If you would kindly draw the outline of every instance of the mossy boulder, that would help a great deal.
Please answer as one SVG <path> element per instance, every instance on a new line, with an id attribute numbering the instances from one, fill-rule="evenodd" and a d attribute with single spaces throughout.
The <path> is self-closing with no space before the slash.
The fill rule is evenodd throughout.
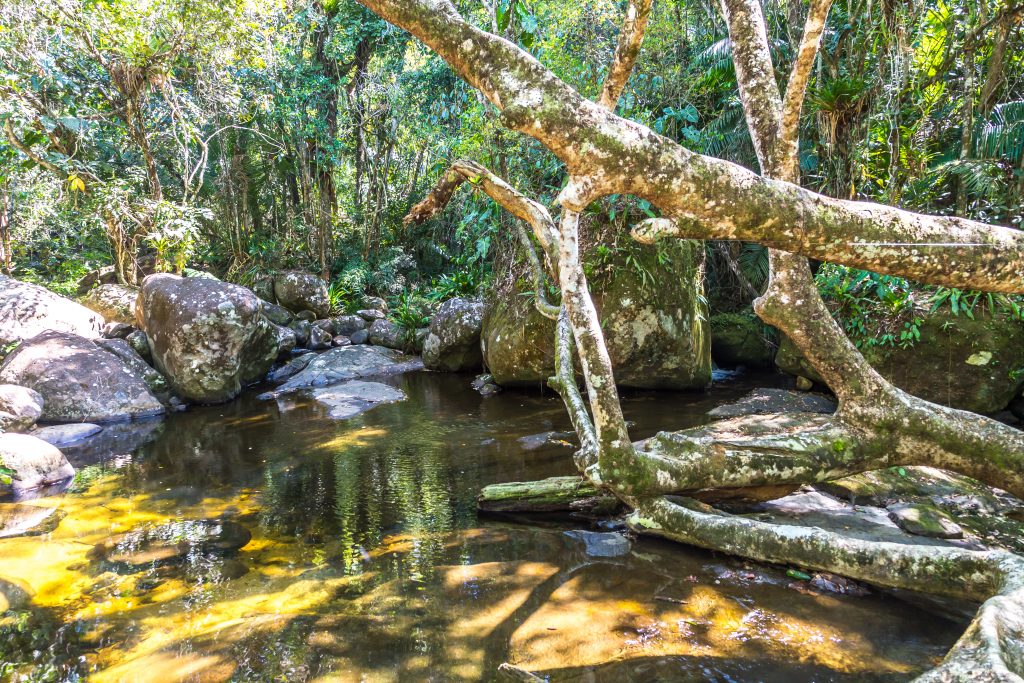
<path id="1" fill-rule="evenodd" d="M 288 271 L 277 275 L 273 282 L 273 288 L 274 294 L 279 304 L 289 311 L 297 314 L 306 311 L 312 312 L 316 318 L 325 318 L 330 315 L 330 301 L 327 287 L 323 280 L 313 274 L 297 271 Z"/>
<path id="2" fill-rule="evenodd" d="M 641 388 L 688 389 L 707 387 L 711 379 L 710 341 L 707 329 L 707 309 L 703 296 L 704 248 L 701 242 L 673 240 L 656 245 L 642 245 L 628 241 L 616 248 L 600 247 L 613 241 L 606 236 L 599 240 L 591 238 L 585 240 L 584 262 L 590 287 L 602 323 L 617 382 L 622 386 Z M 542 384 L 554 373 L 554 323 L 535 309 L 531 281 L 522 256 L 498 264 L 495 283 L 485 296 L 482 335 L 483 361 L 499 386 Z"/>
<path id="3" fill-rule="evenodd" d="M 281 342 L 277 329 L 263 314 L 261 301 L 252 291 L 237 285 L 204 278 L 184 278 L 167 274 L 156 274 L 145 278 L 137 306 L 137 322 L 148 338 L 155 367 L 168 378 L 175 393 L 187 399 L 201 403 L 218 403 L 232 399 L 240 393 L 243 387 L 264 377 L 277 357 Z"/>
<path id="4" fill-rule="evenodd" d="M 482 363 L 480 339 L 483 313 L 483 305 L 478 301 L 454 298 L 442 304 L 432 319 L 423 346 L 423 361 L 427 369 L 452 372 L 478 370 Z"/>
<path id="5" fill-rule="evenodd" d="M 861 349 L 867 361 L 887 379 L 909 393 L 932 402 L 984 414 L 1002 411 L 1019 394 L 1024 383 L 1024 323 L 1007 314 L 976 311 L 972 319 L 963 314 L 955 315 L 946 307 L 921 317 L 919 341 L 906 348 L 897 345 L 861 344 Z M 805 377 L 817 382 L 821 379 L 788 338 L 783 338 L 776 359 L 778 367 L 788 373 Z"/>
<path id="6" fill-rule="evenodd" d="M 82 305 L 102 315 L 106 321 L 119 323 L 134 324 L 135 320 L 134 312 L 135 304 L 138 294 L 138 288 L 117 284 L 101 284 L 88 292 L 81 300 Z"/>
<path id="7" fill-rule="evenodd" d="M 752 311 L 739 313 L 720 313 L 711 316 L 710 321 L 712 358 L 720 367 L 731 367 L 744 366 L 752 368 L 760 368 L 771 367 L 775 353 L 777 333 L 774 329 L 765 325 Z"/>

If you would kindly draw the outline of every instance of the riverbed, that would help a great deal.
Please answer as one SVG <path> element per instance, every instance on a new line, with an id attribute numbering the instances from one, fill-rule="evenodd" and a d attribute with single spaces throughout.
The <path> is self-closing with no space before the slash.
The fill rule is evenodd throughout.
<path id="1" fill-rule="evenodd" d="M 80 470 L 73 489 L 23 503 L 55 510 L 44 533 L 0 539 L 0 576 L 31 589 L 36 622 L 53 631 L 38 657 L 54 680 L 125 681 L 490 681 L 504 661 L 556 681 L 905 681 L 936 664 L 964 627 L 877 592 L 860 597 L 817 591 L 777 569 L 656 540 L 626 537 L 614 526 L 564 518 L 480 517 L 474 501 L 482 485 L 573 474 L 571 427 L 558 397 L 539 388 L 483 398 L 469 387 L 472 377 L 419 372 L 383 379 L 408 397 L 344 420 L 331 419 L 327 406 L 303 398 L 257 401 L 255 389 L 228 405 L 197 408 L 125 430 L 117 439 L 66 452 Z M 638 392 L 624 396 L 623 407 L 635 438 L 703 423 L 707 410 L 774 379 L 753 377 L 719 383 L 707 393 Z M 239 550 L 214 549 L 201 538 L 213 525 L 240 529 L 249 539 Z M 153 538 L 174 548 L 170 555 L 144 554 Z"/>

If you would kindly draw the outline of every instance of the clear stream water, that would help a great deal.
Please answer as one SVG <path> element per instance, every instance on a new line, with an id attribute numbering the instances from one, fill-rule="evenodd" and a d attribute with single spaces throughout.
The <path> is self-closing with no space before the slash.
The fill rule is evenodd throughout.
<path id="1" fill-rule="evenodd" d="M 569 444 L 529 436 L 571 429 L 560 402 L 549 391 L 507 392 L 485 400 L 469 388 L 469 376 L 414 373 L 385 380 L 408 393 L 408 401 L 381 406 L 347 421 L 332 421 L 316 402 L 258 402 L 253 392 L 226 406 L 197 408 L 142 427 L 145 438 L 130 430 L 115 443 L 71 453 L 81 471 L 73 491 L 27 503 L 58 508 L 59 525 L 48 534 L 0 539 L 0 577 L 27 585 L 56 645 L 38 656 L 57 678 L 97 681 L 475 681 L 492 679 L 505 660 L 558 681 L 904 681 L 937 663 L 963 627 L 889 597 L 815 594 L 789 580 L 783 571 L 652 539 L 635 539 L 628 554 L 594 558 L 570 529 L 589 529 L 585 522 L 479 517 L 474 500 L 482 485 L 573 473 Z M 705 394 L 639 393 L 625 397 L 624 407 L 636 438 L 701 423 L 708 408 L 747 393 L 750 382 L 723 383 Z M 203 520 L 229 521 L 247 528 L 252 540 L 237 552 L 216 554 L 202 549 Z M 111 561 L 139 550 L 138 536 L 119 535 L 147 531 L 180 544 L 178 561 L 144 554 L 138 564 Z M 97 552 L 105 542 L 121 555 Z"/>

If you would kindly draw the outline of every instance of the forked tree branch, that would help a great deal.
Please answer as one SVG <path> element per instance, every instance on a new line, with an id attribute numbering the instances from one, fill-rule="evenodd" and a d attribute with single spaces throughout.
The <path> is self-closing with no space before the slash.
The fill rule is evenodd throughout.
<path id="1" fill-rule="evenodd" d="M 630 0 L 626 12 L 612 64 L 604 82 L 599 102 L 601 106 L 610 111 L 614 111 L 633 70 L 641 49 L 654 0 Z"/>
<path id="2" fill-rule="evenodd" d="M 832 0 L 811 0 L 803 35 L 796 60 L 792 66 L 782 107 L 781 120 L 778 136 L 781 143 L 788 146 L 798 144 L 800 119 L 806 95 L 807 86 L 820 45 L 821 39 L 832 2 Z M 793 156 L 797 157 L 793 149 Z"/>

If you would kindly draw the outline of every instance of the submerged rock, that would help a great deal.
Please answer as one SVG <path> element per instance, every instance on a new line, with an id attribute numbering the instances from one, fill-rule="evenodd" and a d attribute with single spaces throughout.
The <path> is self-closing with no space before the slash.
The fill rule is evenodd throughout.
<path id="1" fill-rule="evenodd" d="M 78 444 L 99 433 L 104 429 L 100 425 L 88 423 L 79 423 L 77 424 L 69 424 L 53 425 L 39 428 L 33 431 L 32 435 L 56 447 L 61 448 Z"/>
<path id="2" fill-rule="evenodd" d="M 594 238 L 585 239 L 584 263 L 613 364 L 616 381 L 624 387 L 682 389 L 705 388 L 711 380 L 711 348 L 706 324 L 707 310 L 703 295 L 704 246 L 702 242 L 673 240 L 657 245 L 634 245 L 601 253 Z M 535 310 L 529 275 L 519 261 L 496 264 L 495 285 L 485 294 L 482 341 L 484 363 L 500 386 L 544 384 L 554 373 L 554 322 Z"/>
<path id="3" fill-rule="evenodd" d="M 37 285 L 19 281 L 0 274 L 0 348 L 32 338 L 43 332 L 50 330 L 75 334 L 87 338 L 100 337 L 105 322 L 102 316 L 86 307 Z"/>
<path id="4" fill-rule="evenodd" d="M 93 557 L 113 564 L 139 568 L 147 565 L 180 562 L 197 552 L 203 554 L 230 554 L 246 546 L 252 540 L 251 531 L 236 522 L 220 520 L 184 520 L 153 527 L 146 527 L 113 537 L 95 546 L 92 552 Z"/>
<path id="5" fill-rule="evenodd" d="M 138 364 L 126 363 L 123 358 L 106 348 L 116 343 L 131 351 L 122 340 L 91 340 L 69 333 L 47 331 L 25 342 L 0 365 L 0 380 L 32 388 L 42 396 L 44 403 L 41 419 L 51 422 L 102 422 L 156 415 L 164 412 L 164 407 L 147 383 L 152 369 L 138 358 Z"/>
<path id="6" fill-rule="evenodd" d="M 263 378 L 278 356 L 279 340 L 275 326 L 263 316 L 260 299 L 247 288 L 223 282 L 200 278 L 183 278 L 166 274 L 148 276 L 144 281 L 137 311 L 139 325 L 147 334 L 156 368 L 167 376 L 175 392 L 187 399 L 201 403 L 218 403 L 233 399 L 248 384 Z"/>
<path id="7" fill-rule="evenodd" d="M 441 305 L 432 319 L 423 346 L 423 361 L 426 369 L 453 372 L 478 370 L 483 362 L 480 340 L 483 315 L 483 304 L 477 301 L 456 298 L 446 301 Z"/>
<path id="8" fill-rule="evenodd" d="M 102 284 L 90 290 L 81 300 L 81 303 L 89 309 L 98 313 L 108 322 L 128 324 L 135 324 L 135 306 L 139 290 L 135 287 L 117 284 Z"/>
<path id="9" fill-rule="evenodd" d="M 20 611 L 29 608 L 34 597 L 35 593 L 27 583 L 18 579 L 0 577 L 0 614 L 7 611 Z"/>
<path id="10" fill-rule="evenodd" d="M 978 310 L 973 320 L 964 315 L 953 315 L 948 308 L 944 308 L 923 315 L 920 327 L 920 340 L 908 348 L 879 344 L 862 346 L 861 350 L 866 360 L 884 377 L 907 392 L 931 402 L 984 414 L 992 414 L 1004 409 L 1019 394 L 1024 383 L 1024 373 L 1016 372 L 1024 366 L 1024 323 L 1006 314 L 991 315 Z M 776 359 L 778 367 L 788 373 L 805 377 L 819 383 L 821 379 L 788 338 L 783 338 Z"/>
<path id="11" fill-rule="evenodd" d="M 493 376 L 489 374 L 478 375 L 471 383 L 471 386 L 485 398 L 495 395 L 501 392 L 502 388 L 494 381 Z"/>
<path id="12" fill-rule="evenodd" d="M 327 287 L 323 280 L 313 274 L 297 271 L 290 271 L 282 273 L 275 277 L 273 285 L 274 294 L 279 304 L 290 311 L 297 314 L 307 311 L 313 313 L 316 318 L 326 318 L 330 313 L 330 302 Z"/>
<path id="13" fill-rule="evenodd" d="M 720 418 L 750 415 L 790 413 L 807 413 L 830 414 L 835 412 L 837 405 L 835 401 L 825 395 L 790 391 L 782 389 L 760 388 L 753 391 L 736 402 L 720 406 L 708 411 L 707 415 Z"/>
<path id="14" fill-rule="evenodd" d="M 61 451 L 48 443 L 31 435 L 8 433 L 1 433 L 0 438 L 0 465 L 10 472 L 11 484 L 0 484 L 0 492 L 7 486 L 16 493 L 66 481 L 74 476 L 75 471 Z"/>
<path id="15" fill-rule="evenodd" d="M 12 384 L 0 384 L 0 432 L 21 431 L 27 431 L 42 415 L 44 404 L 44 399 L 39 393 L 32 389 Z"/>
<path id="16" fill-rule="evenodd" d="M 8 538 L 22 536 L 36 536 L 52 532 L 59 523 L 61 516 L 55 506 L 40 506 L 22 503 L 0 502 L 0 538 Z"/>
<path id="17" fill-rule="evenodd" d="M 314 389 L 312 393 L 313 398 L 329 408 L 329 416 L 334 419 L 345 419 L 366 411 L 379 405 L 404 400 L 406 396 L 403 391 L 392 386 L 382 383 L 353 380 L 339 385 Z"/>
<path id="18" fill-rule="evenodd" d="M 298 365 L 304 363 L 304 367 L 283 383 L 277 390 L 263 394 L 260 398 L 273 398 L 284 393 L 304 389 L 334 385 L 352 379 L 394 374 L 422 369 L 422 362 L 417 358 L 406 355 L 394 350 L 375 346 L 361 345 L 334 348 L 320 354 L 308 354 L 313 357 L 307 361 L 292 361 Z"/>
<path id="19" fill-rule="evenodd" d="M 632 545 L 629 539 L 619 532 L 596 532 L 581 530 L 566 531 L 565 535 L 583 542 L 586 554 L 592 557 L 617 557 L 626 555 L 630 552 Z"/>

